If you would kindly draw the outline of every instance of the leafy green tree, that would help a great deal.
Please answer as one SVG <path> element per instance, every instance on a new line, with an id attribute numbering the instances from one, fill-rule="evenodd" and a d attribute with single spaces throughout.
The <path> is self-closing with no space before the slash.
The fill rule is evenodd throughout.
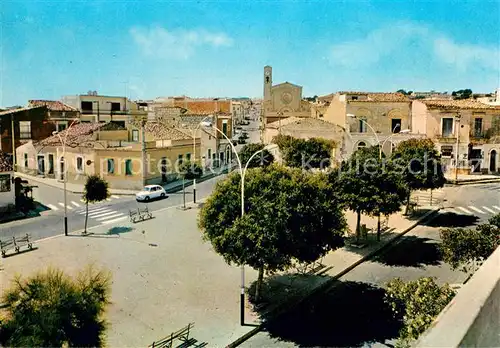
<path id="1" fill-rule="evenodd" d="M 273 138 L 273 142 L 278 145 L 285 165 L 292 167 L 306 169 L 318 168 L 322 169 L 330 167 L 332 152 L 336 142 L 321 138 L 311 138 L 307 140 L 292 137 L 292 136 L 281 134 Z"/>
<path id="2" fill-rule="evenodd" d="M 410 202 L 411 192 L 417 190 L 435 189 L 444 186 L 446 180 L 441 165 L 440 156 L 436 150 L 431 139 L 409 139 L 399 143 L 392 155 L 391 161 L 396 171 L 402 175 L 402 179 L 407 189 L 406 204 L 406 213 L 408 213 L 408 209 Z"/>
<path id="3" fill-rule="evenodd" d="M 94 269 L 90 267 L 83 271 L 74 279 L 59 270 L 53 269 L 38 273 L 25 280 L 18 277 L 13 280 L 13 284 L 3 295 L 4 308 L 6 315 L 0 329 L 0 345 L 18 347 L 100 347 L 104 345 L 104 336 L 107 324 L 103 317 L 106 307 L 109 303 L 111 282 L 109 273 Z"/>
<path id="4" fill-rule="evenodd" d="M 102 201 L 108 198 L 110 194 L 108 188 L 108 184 L 105 180 L 100 177 L 96 175 L 91 175 L 87 177 L 87 179 L 84 188 L 83 199 L 86 205 L 86 212 L 84 232 L 85 233 L 87 232 L 88 212 L 88 204 Z"/>
<path id="5" fill-rule="evenodd" d="M 179 165 L 178 172 L 182 179 L 183 199 L 183 205 L 184 209 L 186 208 L 185 193 L 185 180 L 192 180 L 197 179 L 201 177 L 203 173 L 203 169 L 202 168 L 198 163 L 189 161 L 185 161 Z"/>
<path id="6" fill-rule="evenodd" d="M 399 340 L 398 345 L 403 346 L 410 346 L 411 341 L 417 339 L 433 322 L 437 316 L 455 296 L 455 291 L 447 284 L 439 286 L 433 278 L 421 278 L 415 281 L 404 282 L 397 277 L 386 284 L 386 289 L 385 301 L 390 305 L 396 319 L 402 320 L 403 326 L 399 333 Z"/>
<path id="7" fill-rule="evenodd" d="M 408 93 L 403 89 L 399 89 L 398 91 L 397 89 L 397 93 L 400 93 L 406 95 L 410 93 Z"/>
<path id="8" fill-rule="evenodd" d="M 288 168 L 274 164 L 270 166 L 250 169 L 245 178 L 245 214 L 241 216 L 241 177 L 234 171 L 225 180 L 218 183 L 213 193 L 206 201 L 199 214 L 199 226 L 203 233 L 204 239 L 210 241 L 214 249 L 218 253 L 230 264 L 247 265 L 259 271 L 255 297 L 259 301 L 260 290 L 265 272 L 273 272 L 289 268 L 295 262 L 313 262 L 330 251 L 343 245 L 343 236 L 346 229 L 346 222 L 336 193 L 323 173 L 312 173 L 293 168 Z"/>
<path id="9" fill-rule="evenodd" d="M 274 156 L 266 149 L 264 144 L 258 143 L 252 143 L 246 145 L 240 150 L 239 155 L 240 160 L 243 166 L 247 165 L 246 164 L 255 153 L 262 150 L 262 152 L 255 156 L 249 164 L 247 168 L 252 168 L 262 166 L 267 166 L 274 162 Z"/>
<path id="10" fill-rule="evenodd" d="M 360 230 L 361 214 L 365 214 L 378 217 L 377 239 L 380 240 L 380 215 L 389 215 L 400 210 L 406 196 L 406 190 L 403 184 L 401 176 L 395 169 L 390 162 L 386 162 L 384 158 L 380 159 L 379 146 L 358 149 L 348 160 L 342 164 L 339 171 L 333 171 L 330 175 L 330 180 L 338 189 L 341 194 L 343 200 L 349 209 L 353 211 L 357 214 L 356 232 L 357 241 L 360 237 Z"/>
<path id="11" fill-rule="evenodd" d="M 452 93 L 452 97 L 453 95 L 454 99 L 468 99 L 472 97 L 472 93 L 473 94 L 471 89 L 460 89 L 462 90 L 454 91 Z"/>
<path id="12" fill-rule="evenodd" d="M 477 267 L 483 263 L 494 251 L 500 244 L 500 229 L 498 225 L 500 224 L 500 214 L 490 219 L 488 224 L 482 224 L 472 229 L 458 228 L 448 228 L 440 230 L 440 237 L 441 239 L 440 248 L 444 261 L 450 264 L 453 269 L 461 268 L 463 272 L 475 271 Z"/>

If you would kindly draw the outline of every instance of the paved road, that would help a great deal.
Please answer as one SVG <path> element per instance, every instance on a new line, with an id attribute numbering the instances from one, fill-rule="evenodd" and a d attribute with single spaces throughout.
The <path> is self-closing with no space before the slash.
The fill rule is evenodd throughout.
<path id="1" fill-rule="evenodd" d="M 64 204 L 60 205 L 58 210 L 52 210 L 43 213 L 43 216 L 12 222 L 0 225 L 0 238 L 16 235 L 17 236 L 29 233 L 34 240 L 49 237 L 63 233 L 64 211 Z M 135 209 L 139 206 L 144 207 L 146 203 L 138 203 L 133 196 L 120 196 L 122 197 L 113 198 L 109 201 L 89 205 L 89 214 L 88 227 L 91 227 L 104 224 L 113 224 L 128 218 L 128 213 L 129 209 Z M 78 231 L 84 228 L 85 216 L 85 206 L 80 200 L 80 195 L 68 194 L 68 206 L 72 204 L 72 207 L 68 212 L 68 227 L 69 231 Z M 183 204 L 183 199 L 182 192 L 172 193 L 165 199 L 154 201 L 147 203 L 148 208 L 152 211 L 172 206 L 178 206 Z M 63 191 L 59 189 L 47 186 L 43 184 L 39 184 L 39 188 L 35 190 L 34 194 L 35 198 L 42 200 L 42 205 L 48 198 L 49 200 L 63 196 Z M 217 181 L 226 176 L 224 175 L 197 184 L 197 199 L 201 199 L 208 196 L 212 191 Z M 192 187 L 186 188 L 186 203 L 192 202 Z"/>
<path id="2" fill-rule="evenodd" d="M 268 332 L 262 332 L 243 343 L 240 347 L 287 347 L 310 346 L 326 347 L 365 346 L 391 346 L 394 342 L 393 338 L 397 336 L 399 324 L 392 319 L 391 314 L 384 302 L 384 284 L 395 277 L 399 277 L 405 280 L 413 280 L 425 276 L 433 276 L 441 283 L 445 282 L 455 285 L 463 283 L 466 277 L 461 271 L 454 271 L 441 260 L 436 244 L 439 240 L 439 229 L 443 227 L 470 227 L 476 224 L 486 222 L 489 217 L 500 211 L 495 206 L 500 207 L 498 195 L 500 191 L 499 183 L 479 186 L 464 186 L 455 191 L 444 204 L 451 208 L 443 209 L 435 219 L 414 229 L 374 259 L 360 265 L 341 278 L 328 293 L 319 295 L 287 313 L 268 326 Z M 467 209 L 475 214 L 463 212 L 458 207 Z"/>

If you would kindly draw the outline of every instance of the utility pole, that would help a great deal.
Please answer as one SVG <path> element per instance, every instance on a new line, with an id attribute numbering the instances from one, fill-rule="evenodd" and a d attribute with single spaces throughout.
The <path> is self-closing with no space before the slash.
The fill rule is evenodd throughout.
<path id="1" fill-rule="evenodd" d="M 146 174 L 147 168 L 147 159 L 146 148 L 145 129 L 145 125 L 146 121 L 144 118 L 141 120 L 141 124 L 142 150 L 142 178 L 143 186 L 146 186 L 147 172 Z"/>
<path id="2" fill-rule="evenodd" d="M 14 113 L 11 113 L 11 129 L 12 137 L 11 135 L 12 142 L 13 168 L 15 172 L 16 170 L 16 161 L 15 136 L 14 117 Z"/>
<path id="3" fill-rule="evenodd" d="M 459 112 L 456 117 L 457 124 L 456 139 L 456 153 L 455 172 L 455 182 L 459 181 L 458 180 L 458 176 L 459 160 L 459 146 L 460 128 L 460 124 L 461 116 Z"/>

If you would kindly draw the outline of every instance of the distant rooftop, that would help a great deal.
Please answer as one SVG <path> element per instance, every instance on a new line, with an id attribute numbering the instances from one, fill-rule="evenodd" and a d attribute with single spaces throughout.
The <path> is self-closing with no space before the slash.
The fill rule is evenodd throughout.
<path id="1" fill-rule="evenodd" d="M 29 100 L 28 103 L 29 107 L 37 107 L 44 106 L 48 108 L 48 110 L 53 111 L 77 111 L 77 109 L 70 106 L 60 101 L 46 100 Z"/>
<path id="2" fill-rule="evenodd" d="M 497 107 L 490 105 L 482 103 L 473 99 L 451 100 L 446 99 L 440 100 L 425 100 L 419 100 L 430 108 L 439 109 L 498 109 Z"/>

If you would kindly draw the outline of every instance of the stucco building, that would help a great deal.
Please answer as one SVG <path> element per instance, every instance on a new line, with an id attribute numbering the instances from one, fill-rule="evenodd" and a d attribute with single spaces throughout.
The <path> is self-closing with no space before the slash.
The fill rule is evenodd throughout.
<path id="1" fill-rule="evenodd" d="M 302 86 L 297 85 L 287 82 L 274 85 L 273 84 L 272 66 L 265 66 L 263 79 L 264 95 L 261 112 L 262 112 L 262 128 L 265 128 L 267 124 L 290 117 L 299 117 L 303 118 L 307 117 L 311 117 L 310 105 L 308 101 L 303 100 L 302 95 Z"/>
<path id="2" fill-rule="evenodd" d="M 0 151 L 0 213 L 6 209 L 10 205 L 15 205 L 15 193 L 13 181 L 13 174 L 14 176 L 12 161 L 11 156 L 8 155 Z"/>

